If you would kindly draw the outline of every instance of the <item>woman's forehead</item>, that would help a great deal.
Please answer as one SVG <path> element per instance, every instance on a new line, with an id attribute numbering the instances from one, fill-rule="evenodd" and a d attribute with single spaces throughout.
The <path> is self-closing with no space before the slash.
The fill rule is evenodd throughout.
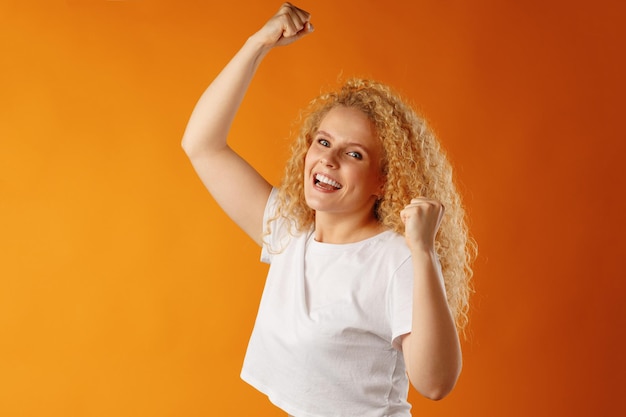
<path id="1" fill-rule="evenodd" d="M 361 143 L 364 145 L 378 143 L 377 132 L 374 124 L 365 113 L 358 109 L 352 107 L 336 106 L 326 113 L 326 114 L 321 120 L 317 130 L 319 132 L 323 132 L 338 140 Z"/>

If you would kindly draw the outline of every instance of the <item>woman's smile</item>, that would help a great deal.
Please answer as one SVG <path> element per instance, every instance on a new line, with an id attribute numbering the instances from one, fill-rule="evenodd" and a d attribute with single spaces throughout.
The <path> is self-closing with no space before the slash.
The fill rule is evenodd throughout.
<path id="1" fill-rule="evenodd" d="M 315 186 L 319 189 L 323 191 L 329 192 L 336 191 L 342 188 L 341 184 L 330 177 L 324 174 L 320 173 L 316 173 L 313 177 Z"/>

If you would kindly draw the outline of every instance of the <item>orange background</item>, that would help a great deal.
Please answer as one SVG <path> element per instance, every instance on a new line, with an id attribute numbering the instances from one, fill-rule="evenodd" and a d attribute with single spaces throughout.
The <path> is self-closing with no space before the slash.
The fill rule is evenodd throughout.
<path id="1" fill-rule="evenodd" d="M 251 33 L 278 9 L 277 1 L 1 1 L 0 8 L 0 416 L 284 416 L 266 398 L 239 380 L 240 369 L 267 268 L 258 262 L 259 250 L 222 214 L 198 180 L 179 145 L 186 121 L 202 90 Z M 618 1 L 365 1 L 303 0 L 299 5 L 312 12 L 316 33 L 296 45 L 271 52 L 261 67 L 233 128 L 233 145 L 274 183 L 279 179 L 286 154 L 286 139 L 299 110 L 323 87 L 334 84 L 339 76 L 364 75 L 385 81 L 414 99 L 436 129 L 454 164 L 471 218 L 471 228 L 479 244 L 470 333 L 464 344 L 464 371 L 455 390 L 445 401 L 432 403 L 411 392 L 415 416 L 616 416 L 626 414 L 624 272 L 626 211 L 624 101 L 626 85 L 624 6 Z"/>

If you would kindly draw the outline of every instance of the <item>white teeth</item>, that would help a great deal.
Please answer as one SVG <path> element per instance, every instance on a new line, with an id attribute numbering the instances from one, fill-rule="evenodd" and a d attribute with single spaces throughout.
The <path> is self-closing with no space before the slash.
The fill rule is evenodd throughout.
<path id="1" fill-rule="evenodd" d="M 343 186 L 337 182 L 321 174 L 316 174 L 315 178 L 320 182 L 330 185 L 338 189 L 339 189 Z"/>

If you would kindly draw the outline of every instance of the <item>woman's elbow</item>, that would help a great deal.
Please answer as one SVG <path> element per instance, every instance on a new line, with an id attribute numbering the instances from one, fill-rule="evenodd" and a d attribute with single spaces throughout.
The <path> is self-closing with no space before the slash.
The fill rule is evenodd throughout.
<path id="1" fill-rule="evenodd" d="M 439 384 L 431 384 L 428 386 L 417 386 L 416 384 L 412 384 L 415 389 L 424 397 L 430 400 L 434 401 L 438 401 L 443 399 L 451 392 L 455 385 L 455 383 L 449 383 L 447 384 L 441 383 Z"/>
<path id="2" fill-rule="evenodd" d="M 428 380 L 416 380 L 414 381 L 410 379 L 413 387 L 423 396 L 428 399 L 435 401 L 443 400 L 454 388 L 460 374 L 461 368 L 460 366 L 444 375 L 441 375 L 437 378 L 428 378 Z"/>
<path id="3" fill-rule="evenodd" d="M 192 141 L 183 139 L 181 142 L 181 146 L 186 155 L 192 162 L 197 159 L 205 157 L 209 154 L 200 146 Z"/>
<path id="4" fill-rule="evenodd" d="M 451 392 L 453 387 L 449 388 L 445 387 L 434 387 L 429 390 L 419 390 L 421 395 L 430 400 L 434 401 L 438 401 L 443 399 Z"/>
<path id="5" fill-rule="evenodd" d="M 187 156 L 191 156 L 193 152 L 193 145 L 191 140 L 186 136 L 185 135 L 181 141 L 181 147 L 187 155 Z"/>

